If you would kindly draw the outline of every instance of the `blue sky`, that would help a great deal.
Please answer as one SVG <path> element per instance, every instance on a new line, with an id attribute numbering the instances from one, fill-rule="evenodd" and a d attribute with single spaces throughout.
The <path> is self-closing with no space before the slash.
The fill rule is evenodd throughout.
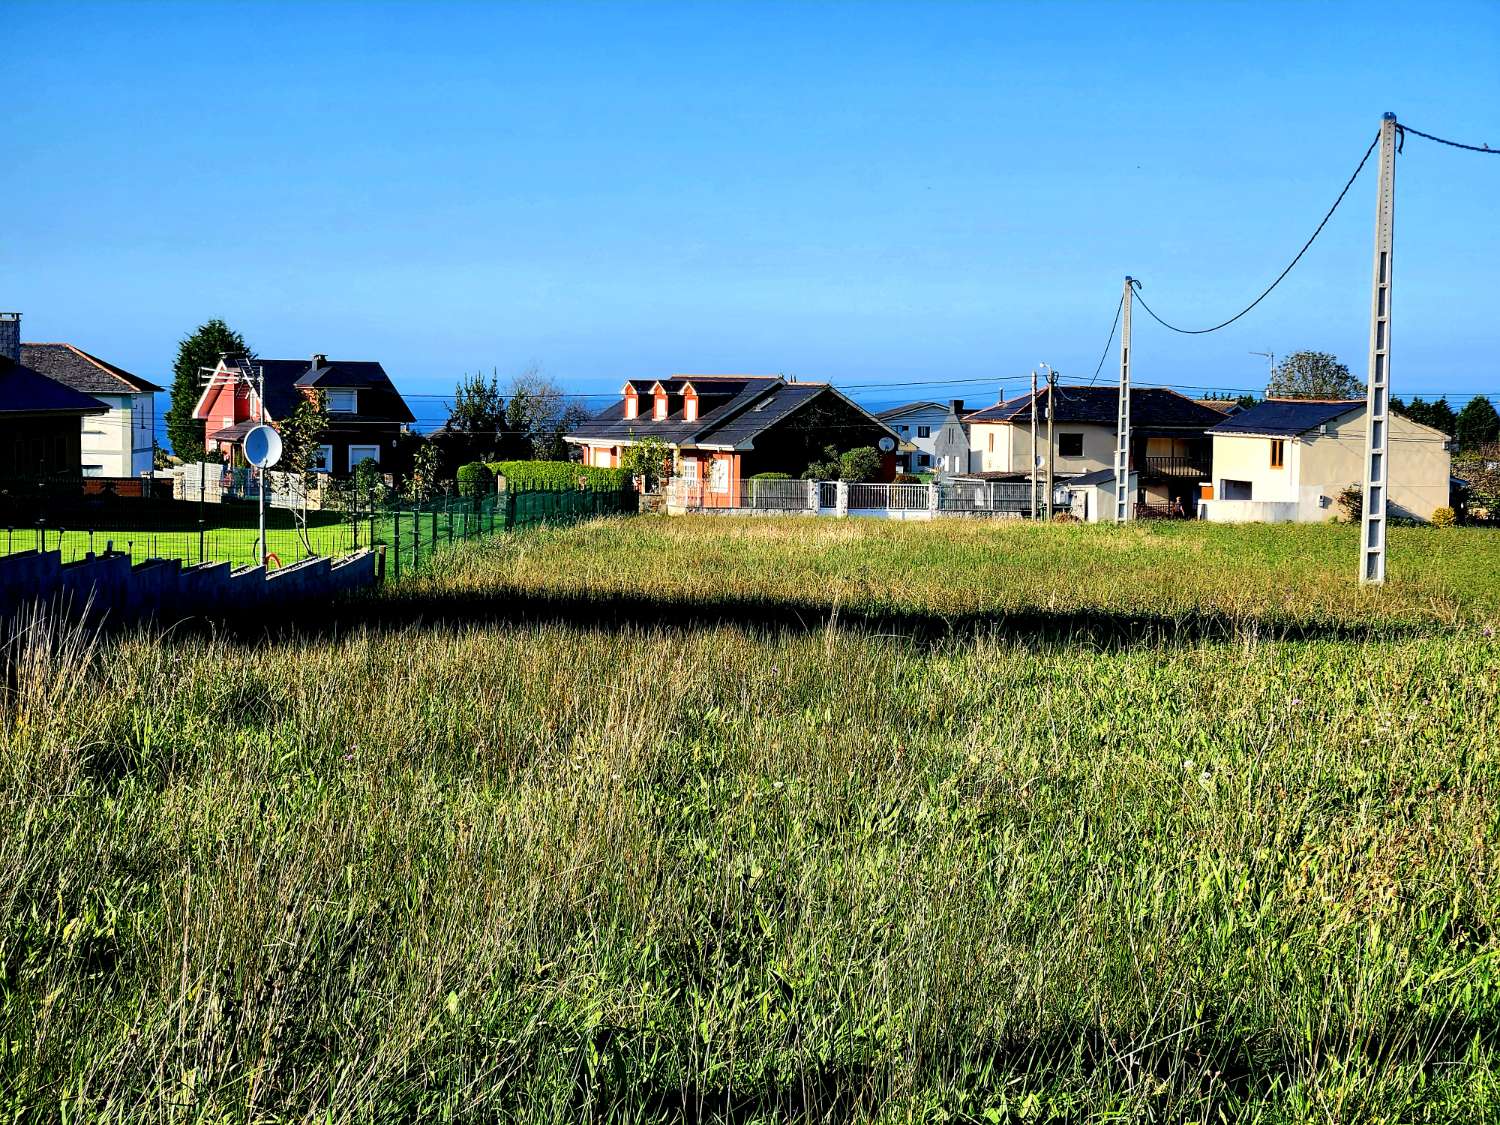
<path id="1" fill-rule="evenodd" d="M 67 4 L 10 0 L 6 14 L 9 157 L 0 173 L 0 308 L 23 310 L 28 339 L 68 340 L 165 383 L 177 340 L 205 318 L 224 316 L 264 355 L 378 358 L 407 391 L 443 393 L 463 371 L 537 367 L 578 391 L 612 390 L 625 377 L 684 371 L 782 372 L 858 386 L 947 379 L 970 402 L 1018 389 L 1040 361 L 1084 381 L 1094 372 L 1126 272 L 1163 316 L 1190 324 L 1214 323 L 1241 307 L 1283 267 L 1330 204 L 1388 110 L 1427 132 L 1500 146 L 1500 4 L 1038 3 Z M 1411 139 L 1399 163 L 1393 375 L 1396 392 L 1500 393 L 1500 161 Z M 1213 337 L 1174 337 L 1137 315 L 1135 376 L 1142 382 L 1260 388 L 1266 363 L 1250 351 L 1330 350 L 1364 373 L 1374 186 L 1373 161 L 1318 243 L 1282 287 L 1246 319 Z M 947 395 L 944 386 L 860 391 L 876 401 Z"/>

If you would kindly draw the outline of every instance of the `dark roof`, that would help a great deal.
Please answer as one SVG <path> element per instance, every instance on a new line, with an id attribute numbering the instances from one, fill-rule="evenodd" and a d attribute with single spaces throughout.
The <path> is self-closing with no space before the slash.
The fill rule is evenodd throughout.
<path id="1" fill-rule="evenodd" d="M 8 358 L 0 358 L 0 414 L 94 414 L 108 412 L 108 406 L 94 398 L 50 378 L 46 375 L 25 365 L 16 364 Z"/>
<path id="2" fill-rule="evenodd" d="M 311 386 L 323 390 L 355 389 L 366 392 L 359 397 L 359 412 L 352 414 L 340 413 L 330 417 L 330 425 L 335 427 L 346 422 L 372 422 L 411 423 L 416 419 L 379 362 L 328 360 L 315 369 L 310 360 L 284 360 L 255 358 L 252 362 L 261 368 L 264 377 L 266 408 L 272 419 L 287 419 L 303 397 L 299 387 Z"/>
<path id="3" fill-rule="evenodd" d="M 247 420 L 221 429 L 206 435 L 207 439 L 219 441 L 239 442 L 254 428 L 261 424 L 253 420 Z"/>
<path id="4" fill-rule="evenodd" d="M 1132 427 L 1144 427 L 1196 429 L 1209 427 L 1225 420 L 1222 412 L 1202 405 L 1187 397 L 1169 389 L 1152 387 L 1132 387 L 1130 401 Z M 1118 387 L 1056 386 L 1055 391 L 1055 423 L 1114 425 L 1118 414 Z M 1030 423 L 1032 394 L 1027 393 L 963 417 L 964 423 L 993 422 Z M 1047 392 L 1041 389 L 1036 397 L 1045 403 Z"/>
<path id="5" fill-rule="evenodd" d="M 699 394 L 699 418 L 691 422 L 684 420 L 680 395 L 675 403 L 669 398 L 670 411 L 664 419 L 655 419 L 648 405 L 642 402 L 638 417 L 626 419 L 623 398 L 576 426 L 572 435 L 583 438 L 632 440 L 650 436 L 675 444 L 690 443 L 700 434 L 726 421 L 784 383 L 778 376 L 700 377 L 686 379 L 679 377 L 659 380 L 632 379 L 627 381 L 644 397 L 658 381 L 670 394 L 681 391 L 683 381 L 691 381 Z"/>
<path id="6" fill-rule="evenodd" d="M 779 385 L 769 394 L 706 432 L 700 434 L 697 440 L 702 444 L 737 446 L 748 441 L 788 416 L 800 407 L 830 390 L 827 384 L 796 383 Z"/>
<path id="7" fill-rule="evenodd" d="M 21 360 L 24 365 L 85 394 L 131 394 L 160 392 L 163 388 L 67 343 L 22 343 Z"/>
<path id="8" fill-rule="evenodd" d="M 945 412 L 949 409 L 946 404 L 930 401 L 923 401 L 909 403 L 880 411 L 874 416 L 882 420 L 890 419 L 905 413 L 923 409 L 932 409 Z"/>
<path id="9" fill-rule="evenodd" d="M 1306 432 L 1365 405 L 1364 399 L 1332 400 L 1302 400 L 1270 399 L 1252 406 L 1218 423 L 1209 432 L 1215 434 L 1279 435 L 1292 436 Z"/>
<path id="10" fill-rule="evenodd" d="M 1066 483 L 1077 486 L 1094 486 L 1106 483 L 1113 483 L 1117 477 L 1114 468 L 1109 468 L 1090 472 L 1071 479 Z"/>

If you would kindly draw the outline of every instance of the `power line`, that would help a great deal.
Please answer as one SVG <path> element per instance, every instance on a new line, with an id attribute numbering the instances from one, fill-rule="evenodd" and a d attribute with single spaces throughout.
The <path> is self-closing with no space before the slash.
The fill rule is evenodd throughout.
<path id="1" fill-rule="evenodd" d="M 1101 371 L 1118 327 L 1123 306 L 1123 294 L 1118 303 L 1109 336 L 1101 354 L 1099 362 L 1094 373 L 1089 382 L 1090 386 L 1094 385 Z"/>
<path id="2" fill-rule="evenodd" d="M 1379 143 L 1379 134 L 1377 134 L 1339 194 L 1317 227 L 1292 260 L 1264 291 L 1242 310 L 1226 320 L 1209 328 L 1197 329 L 1185 329 L 1167 322 L 1154 312 L 1137 291 L 1136 299 L 1154 320 L 1170 330 L 1182 334 L 1195 335 L 1212 333 L 1230 325 L 1248 313 L 1276 288 L 1298 263 L 1321 233 L 1345 197 Z"/>
<path id="3" fill-rule="evenodd" d="M 1493 155 L 1500 155 L 1500 149 L 1493 149 L 1486 145 L 1479 146 L 1453 141 L 1433 135 L 1403 124 L 1397 124 L 1397 131 L 1403 135 L 1409 133 L 1448 146 L 1464 150 Z"/>

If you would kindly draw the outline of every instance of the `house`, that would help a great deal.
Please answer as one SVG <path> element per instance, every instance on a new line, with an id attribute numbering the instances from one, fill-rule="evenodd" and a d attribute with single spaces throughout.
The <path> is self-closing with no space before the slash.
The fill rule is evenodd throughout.
<path id="1" fill-rule="evenodd" d="M 741 481 L 762 472 L 783 472 L 797 477 L 832 444 L 841 450 L 870 446 L 882 450 L 882 480 L 894 477 L 897 435 L 888 425 L 824 382 L 789 381 L 779 376 L 733 375 L 678 375 L 663 380 L 635 379 L 625 382 L 619 401 L 577 426 L 565 440 L 580 447 L 585 465 L 619 467 L 625 449 L 647 438 L 659 438 L 673 451 L 675 476 L 704 485 L 704 502 L 710 506 L 739 506 Z"/>
<path id="2" fill-rule="evenodd" d="M 948 408 L 937 402 L 926 401 L 910 403 L 879 412 L 876 416 L 896 432 L 902 445 L 898 452 L 898 471 L 914 473 L 931 471 L 936 465 L 935 440 L 949 413 Z"/>
<path id="3" fill-rule="evenodd" d="M 1214 521 L 1316 522 L 1334 519 L 1340 514 L 1336 499 L 1343 490 L 1364 481 L 1366 403 L 1364 399 L 1316 400 L 1268 399 L 1211 427 L 1212 481 L 1203 488 L 1202 514 Z M 1395 518 L 1430 519 L 1434 510 L 1450 503 L 1450 442 L 1442 432 L 1392 412 L 1388 417 L 1388 513 Z"/>
<path id="4" fill-rule="evenodd" d="M 964 419 L 964 401 L 955 399 L 950 401 L 934 446 L 937 472 L 939 476 L 950 476 L 969 472 L 972 460 L 970 452 L 970 430 Z"/>
<path id="5" fill-rule="evenodd" d="M 1197 498 L 1198 484 L 1209 472 L 1211 443 L 1206 430 L 1225 421 L 1226 415 L 1167 388 L 1137 387 L 1131 390 L 1131 435 L 1130 464 L 1138 479 L 1135 502 L 1166 508 L 1179 499 L 1190 512 Z M 1118 387 L 1058 386 L 1052 389 L 1053 478 L 1068 479 L 1114 467 L 1119 399 Z M 1033 394 L 1029 392 L 964 417 L 969 430 L 970 471 L 995 480 L 1008 475 L 1026 477 L 1031 471 Z M 1036 454 L 1043 466 L 1047 459 L 1047 389 L 1036 391 L 1037 409 Z"/>
<path id="6" fill-rule="evenodd" d="M 407 428 L 415 418 L 379 362 L 331 360 L 317 353 L 308 360 L 249 359 L 224 356 L 214 368 L 192 416 L 205 422 L 205 445 L 209 454 L 229 455 L 231 463 L 243 464 L 242 442 L 247 432 L 260 422 L 277 423 L 287 420 L 300 402 L 322 391 L 329 421 L 316 469 L 338 476 L 348 475 L 365 458 L 390 468 Z M 261 379 L 264 386 L 264 403 L 260 399 Z"/>
<path id="7" fill-rule="evenodd" d="M 155 394 L 163 388 L 68 343 L 21 343 L 21 363 L 59 383 L 97 399 L 109 408 L 107 414 L 90 417 L 83 429 L 81 444 L 81 468 L 85 477 L 135 477 L 153 472 L 155 448 Z"/>
<path id="8" fill-rule="evenodd" d="M 110 412 L 106 403 L 53 379 L 22 362 L 19 313 L 0 313 L 0 478 L 80 477 L 82 472 L 82 440 L 84 425 Z"/>

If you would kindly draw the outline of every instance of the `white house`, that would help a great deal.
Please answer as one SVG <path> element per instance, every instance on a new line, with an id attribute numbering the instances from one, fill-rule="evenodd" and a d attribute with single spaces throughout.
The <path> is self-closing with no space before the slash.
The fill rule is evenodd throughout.
<path id="1" fill-rule="evenodd" d="M 1366 418 L 1365 400 L 1301 400 L 1271 399 L 1234 415 L 1208 431 L 1212 441 L 1212 480 L 1203 490 L 1202 512 L 1207 519 L 1220 522 L 1315 522 L 1335 519 L 1340 513 L 1336 500 L 1344 488 L 1363 483 Z M 1388 416 L 1388 512 L 1392 517 L 1428 520 L 1437 508 L 1449 505 L 1451 461 L 1447 434 L 1394 413 Z"/>
<path id="2" fill-rule="evenodd" d="M 930 472 L 936 465 L 935 442 L 949 412 L 948 406 L 935 402 L 925 401 L 910 403 L 879 412 L 876 416 L 899 435 L 904 446 L 908 442 L 916 448 L 905 456 L 904 472 Z"/>
<path id="3" fill-rule="evenodd" d="M 57 382 L 97 399 L 109 408 L 107 413 L 84 418 L 81 442 L 82 474 L 87 477 L 137 477 L 154 469 L 155 394 L 163 388 L 67 343 L 22 343 L 21 363 Z"/>

